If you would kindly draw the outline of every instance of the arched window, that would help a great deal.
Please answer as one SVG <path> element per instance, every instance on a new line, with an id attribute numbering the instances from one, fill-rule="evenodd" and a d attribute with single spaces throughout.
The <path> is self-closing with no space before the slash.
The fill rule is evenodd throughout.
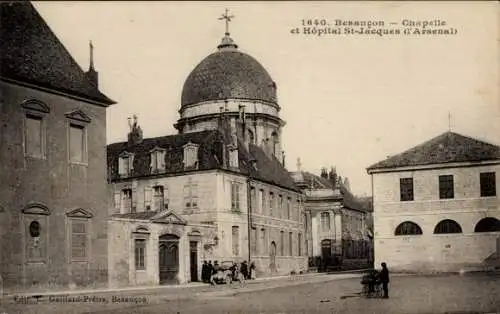
<path id="1" fill-rule="evenodd" d="M 276 156 L 278 152 L 279 142 L 279 138 L 277 133 L 276 132 L 272 132 L 271 136 L 272 142 L 273 154 Z"/>
<path id="2" fill-rule="evenodd" d="M 441 221 L 436 225 L 434 230 L 434 234 L 443 234 L 458 233 L 462 233 L 462 229 L 461 227 L 456 221 L 448 219 L 446 219 Z"/>
<path id="3" fill-rule="evenodd" d="M 486 217 L 481 220 L 476 224 L 474 232 L 500 232 L 500 220 L 497 219 L 492 217 Z"/>
<path id="4" fill-rule="evenodd" d="M 413 222 L 409 221 L 405 221 L 397 226 L 395 233 L 396 236 L 405 235 L 419 235 L 423 234 L 422 230 L 419 225 Z"/>
<path id="5" fill-rule="evenodd" d="M 324 232 L 330 231 L 330 213 L 326 212 L 322 212 L 321 215 L 321 230 Z"/>

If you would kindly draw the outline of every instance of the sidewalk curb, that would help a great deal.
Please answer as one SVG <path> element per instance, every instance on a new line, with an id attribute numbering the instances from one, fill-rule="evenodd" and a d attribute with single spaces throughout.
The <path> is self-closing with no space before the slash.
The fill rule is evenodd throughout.
<path id="1" fill-rule="evenodd" d="M 81 290 L 71 290 L 47 292 L 14 293 L 4 294 L 2 299 L 0 295 L 0 300 L 8 300 L 21 297 L 22 298 L 43 298 L 49 296 L 64 296 L 87 295 L 91 295 L 103 293 L 129 293 L 149 291 L 178 291 L 182 289 L 198 288 L 208 286 L 204 283 L 190 283 L 188 284 L 162 286 L 158 285 L 152 286 L 138 286 L 118 288 L 93 289 Z M 365 270 L 356 270 L 354 271 L 342 271 L 331 273 L 308 273 L 299 275 L 295 278 L 302 278 L 301 283 L 304 278 L 314 278 L 324 276 L 330 276 L 340 274 L 357 273 Z M 290 278 L 292 281 L 296 281 L 289 275 L 282 276 L 262 277 L 247 281 L 247 284 L 257 284 L 263 282 Z"/>

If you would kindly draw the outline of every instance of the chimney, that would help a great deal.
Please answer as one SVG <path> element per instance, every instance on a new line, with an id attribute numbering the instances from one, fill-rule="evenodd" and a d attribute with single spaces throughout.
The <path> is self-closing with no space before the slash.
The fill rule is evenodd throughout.
<path id="1" fill-rule="evenodd" d="M 94 60 L 93 51 L 94 47 L 92 41 L 89 42 L 90 55 L 89 70 L 85 73 L 88 78 L 94 86 L 98 89 L 98 73 L 94 68 Z"/>
<path id="2" fill-rule="evenodd" d="M 129 146 L 132 146 L 141 143 L 143 139 L 143 134 L 142 130 L 138 124 L 138 119 L 136 115 L 134 113 L 133 118 L 133 123 L 131 122 L 131 118 L 128 118 L 130 131 L 128 134 L 128 142 Z"/>
<path id="3" fill-rule="evenodd" d="M 327 171 L 326 168 L 323 167 L 321 170 L 321 177 L 325 179 L 329 178 L 328 177 Z"/>

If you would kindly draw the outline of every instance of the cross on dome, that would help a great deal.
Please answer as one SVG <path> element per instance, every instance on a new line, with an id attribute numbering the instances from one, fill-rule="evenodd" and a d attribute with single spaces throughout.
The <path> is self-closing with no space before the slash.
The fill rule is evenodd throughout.
<path id="1" fill-rule="evenodd" d="M 234 15 L 229 15 L 229 11 L 226 7 L 225 12 L 220 18 L 219 16 L 219 20 L 225 20 L 225 35 L 228 36 L 230 35 L 229 30 L 229 22 L 231 22 L 231 19 L 234 18 Z"/>

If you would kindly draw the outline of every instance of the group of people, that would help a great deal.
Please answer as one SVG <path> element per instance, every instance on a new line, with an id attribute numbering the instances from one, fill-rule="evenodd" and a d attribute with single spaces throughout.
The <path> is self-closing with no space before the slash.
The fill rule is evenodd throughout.
<path id="1" fill-rule="evenodd" d="M 368 285 L 369 293 L 371 293 L 375 292 L 375 285 L 380 283 L 381 285 L 382 283 L 383 294 L 383 298 L 389 298 L 388 294 L 389 272 L 386 263 L 381 263 L 382 268 L 380 272 L 373 270 L 369 271 L 368 275 L 366 276 L 366 280 Z"/>
<path id="2" fill-rule="evenodd" d="M 256 268 L 253 262 L 248 267 L 247 261 L 243 261 L 239 266 L 235 261 L 229 269 L 231 272 L 232 279 L 242 281 L 249 279 L 255 279 L 255 270 Z M 217 260 L 212 265 L 212 261 L 207 261 L 205 260 L 202 265 L 202 281 L 205 283 L 215 284 L 214 277 L 221 268 Z"/>

